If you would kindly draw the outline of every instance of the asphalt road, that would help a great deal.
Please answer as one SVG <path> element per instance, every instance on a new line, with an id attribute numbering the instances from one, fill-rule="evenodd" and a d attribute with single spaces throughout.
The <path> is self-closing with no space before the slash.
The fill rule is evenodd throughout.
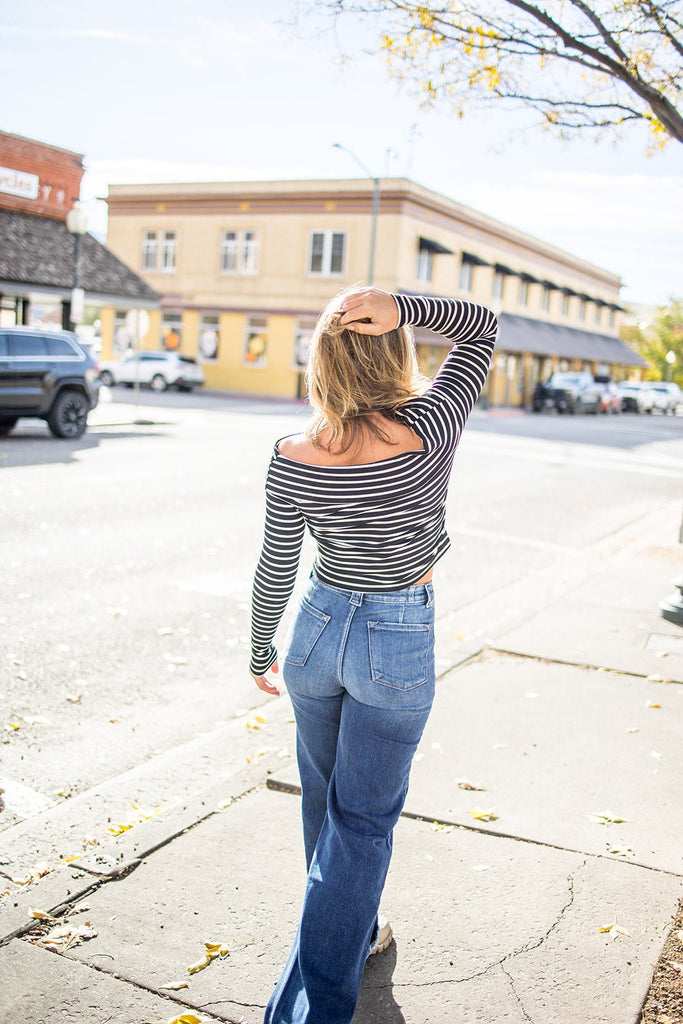
<path id="1" fill-rule="evenodd" d="M 206 395 L 143 394 L 136 408 L 130 392 L 119 389 L 104 395 L 87 434 L 77 442 L 55 440 L 38 421 L 22 420 L 11 437 L 0 439 L 0 562 L 3 578 L 0 624 L 1 775 L 20 795 L 18 816 L 0 815 L 5 828 L 43 808 L 55 807 L 214 731 L 267 700 L 248 676 L 248 610 L 251 576 L 260 546 L 264 475 L 274 439 L 298 430 L 306 415 L 301 405 Z M 611 534 L 681 496 L 683 417 L 488 414 L 476 411 L 461 444 L 449 498 L 448 523 L 453 546 L 434 576 L 449 583 L 449 616 L 574 552 L 588 551 Z M 213 755 L 222 766 L 234 755 L 223 748 Z M 303 579 L 312 549 L 304 549 Z"/>

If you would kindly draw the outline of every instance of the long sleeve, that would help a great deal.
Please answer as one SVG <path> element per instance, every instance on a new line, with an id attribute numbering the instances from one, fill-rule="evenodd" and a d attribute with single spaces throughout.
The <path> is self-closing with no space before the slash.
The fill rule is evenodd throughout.
<path id="1" fill-rule="evenodd" d="M 450 443 L 456 443 L 483 387 L 490 365 L 498 327 L 496 315 L 484 306 L 467 301 L 421 296 L 393 295 L 399 309 L 399 326 L 408 325 L 425 327 L 444 336 L 454 343 L 431 386 L 424 396 L 407 403 L 400 415 L 423 439 L 428 448 Z"/>
<path id="2" fill-rule="evenodd" d="M 277 659 L 277 651 L 273 644 L 274 636 L 294 587 L 305 528 L 304 518 L 299 510 L 272 492 L 266 484 L 266 511 L 263 546 L 254 577 L 252 596 L 252 622 L 251 635 L 252 655 L 249 670 L 256 675 L 263 675 Z"/>

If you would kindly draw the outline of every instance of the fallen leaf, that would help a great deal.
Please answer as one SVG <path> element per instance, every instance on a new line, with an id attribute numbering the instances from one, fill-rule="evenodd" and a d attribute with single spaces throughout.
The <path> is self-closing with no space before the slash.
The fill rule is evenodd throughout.
<path id="1" fill-rule="evenodd" d="M 178 1017 L 170 1018 L 167 1022 L 167 1024 L 202 1024 L 202 1020 L 195 1015 L 187 1013 L 189 1014 L 182 1014 Z"/>
<path id="2" fill-rule="evenodd" d="M 647 680 L 651 682 L 662 683 L 665 681 L 664 677 L 660 674 L 651 674 L 647 676 Z"/>
<path id="3" fill-rule="evenodd" d="M 475 784 L 468 781 L 464 779 L 457 779 L 456 784 L 460 789 L 471 791 L 486 791 L 486 787 Z"/>
<path id="4" fill-rule="evenodd" d="M 614 815 L 612 812 L 605 812 L 603 813 L 595 812 L 586 816 L 599 824 L 605 825 L 613 823 L 627 823 L 631 822 L 631 819 L 626 819 L 622 817 Z"/>
<path id="5" fill-rule="evenodd" d="M 626 729 L 626 732 L 632 734 L 638 733 L 641 729 L 638 727 L 631 727 Z"/>
<path id="6" fill-rule="evenodd" d="M 437 833 L 449 833 L 453 831 L 455 826 L 451 824 L 452 825 L 447 825 L 434 821 L 430 827 L 430 831 Z"/>
<path id="7" fill-rule="evenodd" d="M 205 953 L 203 958 L 187 968 L 188 974 L 194 974 L 206 969 L 214 959 L 219 958 L 223 959 L 229 955 L 229 949 L 225 946 L 219 943 L 205 943 Z"/>
<path id="8" fill-rule="evenodd" d="M 471 816 L 477 820 L 486 821 L 492 821 L 499 820 L 493 808 L 489 810 L 474 809 L 468 812 Z"/>
<path id="9" fill-rule="evenodd" d="M 189 987 L 187 981 L 181 981 L 159 986 L 163 989 L 175 991 L 176 990 L 184 989 Z"/>
<path id="10" fill-rule="evenodd" d="M 629 932 L 615 921 L 608 925 L 599 927 L 597 930 L 598 933 L 610 933 L 614 939 L 619 935 L 631 936 Z"/>
<path id="11" fill-rule="evenodd" d="M 31 909 L 29 911 L 30 916 L 37 920 L 52 921 L 58 920 L 57 918 L 50 914 L 39 910 Z"/>
<path id="12" fill-rule="evenodd" d="M 652 701 L 648 701 L 645 706 L 646 708 L 653 709 L 657 709 L 662 707 L 663 706 L 659 703 Z"/>

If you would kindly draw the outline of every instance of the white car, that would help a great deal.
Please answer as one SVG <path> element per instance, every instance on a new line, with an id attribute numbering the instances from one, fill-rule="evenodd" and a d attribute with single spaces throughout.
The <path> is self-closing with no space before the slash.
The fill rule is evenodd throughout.
<path id="1" fill-rule="evenodd" d="M 675 415 L 678 407 L 683 401 L 683 396 L 678 385 L 674 383 L 660 382 L 656 381 L 649 384 L 649 390 L 652 394 L 654 399 L 653 404 L 653 409 L 658 410 L 666 414 Z"/>
<path id="2" fill-rule="evenodd" d="M 149 386 L 152 390 L 160 392 L 174 386 L 181 391 L 189 391 L 193 388 L 204 384 L 204 371 L 193 358 L 172 352 L 156 351 L 143 351 L 141 352 L 130 352 L 118 360 L 99 362 L 100 372 L 99 377 L 101 384 L 109 387 L 116 384 L 124 384 L 131 387 L 138 383 L 142 386 Z"/>

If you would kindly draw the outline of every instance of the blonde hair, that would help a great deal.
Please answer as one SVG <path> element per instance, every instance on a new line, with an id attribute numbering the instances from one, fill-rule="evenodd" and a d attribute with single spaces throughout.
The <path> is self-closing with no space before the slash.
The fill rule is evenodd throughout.
<path id="1" fill-rule="evenodd" d="M 419 371 L 412 332 L 408 327 L 398 327 L 380 335 L 369 335 L 350 330 L 340 324 L 340 304 L 346 292 L 342 292 L 331 301 L 321 315 L 312 336 L 306 372 L 308 399 L 315 415 L 304 433 L 314 445 L 331 451 L 333 447 L 344 453 L 354 446 L 360 447 L 366 432 L 383 441 L 390 442 L 389 434 L 373 419 L 373 412 L 393 420 L 398 409 L 408 400 L 424 393 L 429 382 Z"/>

